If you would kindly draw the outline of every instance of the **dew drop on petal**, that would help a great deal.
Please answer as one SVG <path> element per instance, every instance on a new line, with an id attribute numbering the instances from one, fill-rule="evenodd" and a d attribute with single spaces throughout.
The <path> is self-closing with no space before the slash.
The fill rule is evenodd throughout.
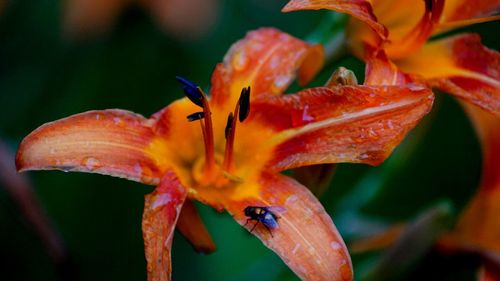
<path id="1" fill-rule="evenodd" d="M 331 248 L 336 251 L 342 248 L 342 247 L 338 242 L 334 241 L 333 240 L 330 244 Z"/>
<path id="2" fill-rule="evenodd" d="M 231 63 L 234 69 L 238 71 L 243 69 L 246 67 L 248 60 L 247 55 L 242 51 L 238 51 L 233 57 Z"/>
<path id="3" fill-rule="evenodd" d="M 285 87 L 290 83 L 291 77 L 286 75 L 280 75 L 275 78 L 273 83 L 272 86 L 272 91 L 276 93 L 280 93 L 283 89 Z"/>
<path id="4" fill-rule="evenodd" d="M 95 158 L 91 157 L 89 157 L 84 160 L 84 164 L 87 169 L 92 171 L 93 170 L 99 167 L 100 163 L 100 161 Z"/>

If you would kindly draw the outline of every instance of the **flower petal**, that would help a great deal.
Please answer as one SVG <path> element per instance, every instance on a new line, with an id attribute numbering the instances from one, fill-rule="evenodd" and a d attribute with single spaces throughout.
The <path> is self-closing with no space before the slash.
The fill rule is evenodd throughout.
<path id="1" fill-rule="evenodd" d="M 500 167 L 498 164 L 500 157 L 500 123 L 498 118 L 473 106 L 464 104 L 465 107 L 474 124 L 479 136 L 482 145 L 483 163 L 482 177 L 480 186 L 477 193 L 466 208 L 454 230 L 449 235 L 445 236 L 442 242 L 446 245 L 456 248 L 457 247 L 468 250 L 491 251 L 500 252 L 500 220 L 497 218 L 500 213 Z"/>
<path id="2" fill-rule="evenodd" d="M 302 10 L 312 10 L 327 9 L 348 14 L 366 23 L 383 39 L 387 38 L 388 33 L 387 29 L 382 24 L 377 21 L 377 17 L 374 15 L 370 1 L 362 0 L 353 0 L 349 1 L 343 0 L 292 0 L 281 10 L 284 12 L 288 12 Z"/>
<path id="3" fill-rule="evenodd" d="M 228 103 L 233 107 L 241 92 L 242 88 L 249 86 L 251 87 L 252 98 L 265 94 L 272 95 L 281 95 L 294 79 L 297 72 L 299 76 L 299 83 L 306 84 L 320 70 L 323 64 L 323 48 L 319 45 L 312 45 L 273 28 L 262 28 L 248 33 L 245 38 L 235 43 L 225 56 L 223 63 L 217 65 L 212 78 L 212 87 L 210 92 L 216 104 L 223 104 Z"/>
<path id="4" fill-rule="evenodd" d="M 319 202 L 306 188 L 290 178 L 277 174 L 264 174 L 258 183 L 261 187 L 259 195 L 226 202 L 226 208 L 238 223 L 245 226 L 248 230 L 253 229 L 254 223 L 246 223 L 248 218 L 244 213 L 244 209 L 249 206 L 263 206 L 284 208 L 283 212 L 276 212 L 278 228 L 269 231 L 261 224 L 255 227 L 252 233 L 258 237 L 268 247 L 277 253 L 290 268 L 303 280 L 326 280 L 330 281 L 341 280 L 352 280 L 353 276 L 350 258 L 346 247 L 340 235 L 336 229 L 331 219 Z"/>
<path id="5" fill-rule="evenodd" d="M 408 73 L 417 74 L 427 81 L 432 85 L 461 98 L 497 115 L 500 115 L 500 73 L 498 70 L 500 66 L 500 53 L 489 49 L 483 46 L 479 36 L 475 34 L 464 34 L 426 44 L 418 53 L 396 63 L 403 71 Z"/>
<path id="6" fill-rule="evenodd" d="M 403 58 L 415 52 L 420 49 L 431 35 L 436 25 L 439 21 L 444 7 L 445 1 L 443 0 L 425 0 L 425 7 L 423 10 L 423 14 L 418 23 L 409 30 L 406 30 L 406 33 L 395 34 L 390 26 L 388 27 L 391 33 L 390 38 L 391 42 L 388 42 L 383 46 L 388 56 L 392 59 Z M 413 9 L 410 5 L 409 9 Z"/>
<path id="7" fill-rule="evenodd" d="M 479 1 L 457 0 L 446 0 L 446 4 L 439 23 L 438 29 L 436 33 L 446 31 L 452 28 L 456 28 L 466 26 L 471 24 L 500 19 L 499 16 L 495 16 L 487 17 L 493 15 L 500 10 L 500 2 L 497 0 L 483 0 Z"/>
<path id="8" fill-rule="evenodd" d="M 168 171 L 162 179 L 158 187 L 151 193 L 145 196 L 145 204 L 142 222 L 143 235 L 145 248 L 145 253 L 147 262 L 148 280 L 153 281 L 159 281 L 170 280 L 171 272 L 171 258 L 170 253 L 175 226 L 183 204 L 187 195 L 187 191 L 181 184 L 173 172 Z"/>
<path id="9" fill-rule="evenodd" d="M 269 170 L 278 171 L 308 165 L 324 163 L 355 162 L 366 163 L 376 165 L 381 163 L 404 137 L 430 109 L 433 101 L 433 94 L 429 89 L 415 86 L 400 87 L 396 86 L 342 86 L 331 88 L 316 88 L 305 90 L 295 95 L 269 98 L 264 101 L 255 101 L 253 105 L 253 113 L 249 118 L 259 119 L 263 123 L 271 124 L 282 131 L 267 142 L 274 147 L 272 159 L 268 163 Z"/>
<path id="10" fill-rule="evenodd" d="M 177 228 L 182 234 L 191 244 L 197 252 L 208 254 L 213 252 L 216 250 L 216 246 L 212 239 L 201 218 L 198 212 L 194 203 L 189 200 L 185 202 L 183 207 L 177 224 Z"/>
<path id="11" fill-rule="evenodd" d="M 158 183 L 162 175 L 156 163 L 155 156 L 147 152 L 147 148 L 154 134 L 149 121 L 143 117 L 128 111 L 120 110 L 105 110 L 101 111 L 89 111 L 45 124 L 35 130 L 22 141 L 16 156 L 16 166 L 19 171 L 50 169 L 69 171 L 89 172 L 115 176 L 150 184 Z"/>
<path id="12" fill-rule="evenodd" d="M 408 75 L 399 70 L 397 66 L 392 62 L 388 58 L 383 49 L 378 50 L 367 51 L 369 52 L 365 60 L 366 61 L 365 72 L 365 78 L 364 85 L 371 85 L 375 86 L 380 85 L 403 85 L 414 82 L 413 79 Z"/>

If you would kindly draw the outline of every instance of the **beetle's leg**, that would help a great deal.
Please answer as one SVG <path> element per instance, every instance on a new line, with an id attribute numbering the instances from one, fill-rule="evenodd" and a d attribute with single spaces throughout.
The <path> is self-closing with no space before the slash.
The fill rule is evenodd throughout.
<path id="1" fill-rule="evenodd" d="M 249 219 L 247 219 L 246 223 L 244 225 L 245 227 L 248 223 L 248 222 L 252 220 L 250 217 Z"/>
<path id="2" fill-rule="evenodd" d="M 250 233 L 252 233 L 254 229 L 255 229 L 259 222 L 259 220 L 257 220 L 257 221 L 254 225 L 250 231 Z"/>
<path id="3" fill-rule="evenodd" d="M 270 234 L 273 239 L 274 237 L 273 235 L 272 232 L 269 227 L 266 226 L 266 228 Z"/>

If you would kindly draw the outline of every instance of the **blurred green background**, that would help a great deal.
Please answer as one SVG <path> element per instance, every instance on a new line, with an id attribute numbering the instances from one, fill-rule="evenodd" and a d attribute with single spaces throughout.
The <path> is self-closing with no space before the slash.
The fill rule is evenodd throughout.
<path id="1" fill-rule="evenodd" d="M 145 10 L 132 6 L 121 13 L 114 27 L 105 35 L 84 40 L 66 40 L 61 31 L 62 3 L 52 0 L 16 0 L 6 2 L 0 21 L 0 137 L 14 151 L 24 136 L 43 123 L 91 109 L 123 108 L 148 116 L 183 95 L 174 75 L 182 75 L 208 88 L 213 68 L 233 42 L 243 37 L 247 31 L 264 26 L 274 26 L 303 39 L 312 32 L 326 12 L 279 13 L 286 1 L 253 0 L 243 1 L 220 0 L 218 16 L 213 28 L 197 39 L 180 38 L 163 32 Z M 152 187 L 120 179 L 90 174 L 51 172 L 28 172 L 36 193 L 63 239 L 70 258 L 61 265 L 54 264 L 37 235 L 4 188 L 0 188 L 0 280 L 146 280 L 141 224 L 144 195 L 152 191 Z M 397 222 L 411 221 L 434 207 L 453 220 L 468 201 L 478 183 L 481 166 L 480 148 L 468 120 L 455 100 L 439 93 L 433 110 L 386 162 L 379 167 L 343 164 L 338 166 L 333 182 L 321 200 L 347 242 Z M 205 206 L 198 205 L 218 248 L 212 255 L 198 255 L 180 235 L 175 235 L 173 250 L 173 280 L 297 280 L 293 273 L 270 251 L 226 214 L 220 214 Z M 390 273 L 390 280 L 472 280 L 478 261 L 476 257 L 446 255 L 433 250 L 429 241 L 420 241 L 422 252 L 409 250 L 410 262 Z M 355 274 L 358 279 L 382 264 L 385 253 L 353 254 Z M 320 86 L 337 66 L 343 65 L 354 70 L 362 82 L 363 63 L 351 57 L 345 57 L 324 70 L 312 84 Z M 488 47 L 498 50 L 500 43 L 498 34 L 500 23 L 489 23 L 467 29 L 480 33 Z M 446 223 L 422 231 L 438 233 Z"/>

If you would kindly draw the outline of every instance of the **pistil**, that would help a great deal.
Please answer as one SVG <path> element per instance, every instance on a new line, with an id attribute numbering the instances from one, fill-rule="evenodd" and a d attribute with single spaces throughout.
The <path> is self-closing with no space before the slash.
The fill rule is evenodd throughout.
<path id="1" fill-rule="evenodd" d="M 250 101 L 250 87 L 242 89 L 239 99 L 235 107 L 234 112 L 229 114 L 225 130 L 226 142 L 225 150 L 224 159 L 222 167 L 225 172 L 231 173 L 231 171 L 234 167 L 233 160 L 233 151 L 235 134 L 236 130 L 237 120 L 236 115 L 241 123 L 247 118 L 250 108 L 249 99 Z"/>

